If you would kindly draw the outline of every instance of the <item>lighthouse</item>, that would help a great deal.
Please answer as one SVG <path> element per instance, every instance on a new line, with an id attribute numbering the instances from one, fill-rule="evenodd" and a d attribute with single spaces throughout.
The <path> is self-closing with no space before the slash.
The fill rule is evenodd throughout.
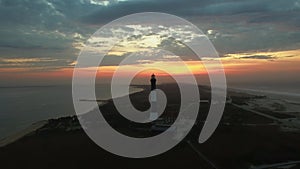
<path id="1" fill-rule="evenodd" d="M 151 83 L 151 91 L 156 89 L 156 79 L 154 74 L 152 74 L 151 77 L 150 81 Z"/>
<path id="2" fill-rule="evenodd" d="M 150 117 L 149 117 L 151 121 L 156 120 L 158 118 L 157 107 L 157 94 L 155 90 L 156 88 L 156 79 L 154 74 L 152 74 L 151 77 L 150 81 L 151 83 L 151 87 L 150 100 L 151 104 Z"/>

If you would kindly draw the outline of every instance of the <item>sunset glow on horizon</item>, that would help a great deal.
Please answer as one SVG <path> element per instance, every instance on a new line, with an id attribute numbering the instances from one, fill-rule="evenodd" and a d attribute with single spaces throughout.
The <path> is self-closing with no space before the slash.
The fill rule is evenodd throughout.
<path id="1" fill-rule="evenodd" d="M 300 61 L 300 50 L 287 50 L 289 51 L 265 52 L 256 52 L 228 54 L 220 59 L 223 65 L 225 73 L 228 77 L 236 75 L 241 76 L 252 76 L 256 74 L 263 74 L 280 72 L 293 73 L 300 71 L 299 63 Z M 55 68 L 52 70 L 44 70 L 41 68 L 19 67 L 21 68 L 0 68 L 0 77 L 8 79 L 47 79 L 51 80 L 60 79 L 71 79 L 73 74 L 73 67 L 63 68 Z M 149 77 L 150 73 L 155 73 L 159 76 L 165 76 L 169 75 L 158 70 L 152 69 L 155 67 L 162 68 L 167 68 L 174 75 L 184 75 L 188 73 L 174 62 L 169 62 L 158 62 L 130 65 L 125 65 L 127 71 L 133 71 L 137 66 L 152 67 L 153 68 L 138 74 L 139 77 Z M 98 69 L 97 78 L 108 78 L 112 77 L 115 70 L 119 68 L 119 66 L 101 66 L 97 68 L 85 68 L 88 75 L 89 70 Z M 206 69 L 201 61 L 185 61 L 185 63 L 194 75 L 207 75 Z M 22 65 L 35 60 L 36 59 L 10 59 L 9 62 L 13 64 L 18 64 Z M 126 71 L 121 75 L 126 77 Z"/>

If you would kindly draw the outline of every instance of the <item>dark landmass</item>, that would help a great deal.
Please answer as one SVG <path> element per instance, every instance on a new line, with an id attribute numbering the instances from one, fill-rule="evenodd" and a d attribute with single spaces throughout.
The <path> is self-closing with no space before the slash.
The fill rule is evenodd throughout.
<path id="1" fill-rule="evenodd" d="M 76 117 L 67 117 L 49 120 L 46 125 L 32 133 L 10 144 L 0 148 L 1 167 L 6 168 L 31 168 L 57 169 L 74 168 L 82 169 L 91 168 L 116 169 L 122 168 L 129 169 L 141 169 L 165 168 L 179 169 L 198 168 L 243 169 L 247 169 L 251 167 L 296 161 L 300 161 L 300 136 L 298 131 L 283 132 L 277 122 L 273 120 L 240 108 L 234 105 L 246 105 L 248 99 L 255 99 L 255 97 L 264 97 L 238 93 L 228 93 L 232 101 L 227 103 L 223 117 L 219 126 L 211 138 L 206 142 L 202 144 L 197 143 L 198 137 L 210 107 L 208 103 L 201 103 L 198 116 L 197 123 L 188 135 L 182 142 L 172 149 L 160 155 L 153 157 L 141 159 L 133 159 L 117 156 L 106 151 L 95 144 L 85 133 L 80 126 Z M 139 126 L 130 122 L 118 114 L 111 99 L 105 104 L 100 106 L 101 112 L 110 112 L 104 114 L 107 121 L 117 130 L 122 133 L 138 137 L 146 137 L 158 134 L 149 130 L 140 130 Z M 161 85 L 157 87 L 166 93 L 168 101 L 167 107 L 162 117 L 167 117 L 171 116 L 175 118 L 180 106 L 180 97 L 177 85 L 172 85 Z M 148 86 L 138 86 L 145 89 L 144 91 L 132 94 L 130 96 L 132 102 L 135 107 L 140 110 L 146 110 L 151 105 L 148 101 L 148 95 L 150 91 Z M 210 100 L 210 88 L 203 86 L 199 86 L 201 99 Z M 291 165 L 291 169 L 300 168 L 299 165 Z"/>

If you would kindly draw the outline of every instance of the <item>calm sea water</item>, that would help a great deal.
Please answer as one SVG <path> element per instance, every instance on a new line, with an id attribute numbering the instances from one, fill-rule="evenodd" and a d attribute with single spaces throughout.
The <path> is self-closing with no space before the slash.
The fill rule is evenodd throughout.
<path id="1" fill-rule="evenodd" d="M 41 120 L 45 120 L 55 118 L 66 116 L 75 115 L 72 100 L 72 90 L 71 86 L 44 86 L 40 87 L 10 87 L 0 88 L 0 139 L 10 135 L 23 129 L 29 126 L 33 123 Z M 111 98 L 109 85 L 96 85 L 96 91 L 97 99 L 106 99 Z M 135 92 L 141 90 L 136 88 L 131 88 L 131 92 Z"/>

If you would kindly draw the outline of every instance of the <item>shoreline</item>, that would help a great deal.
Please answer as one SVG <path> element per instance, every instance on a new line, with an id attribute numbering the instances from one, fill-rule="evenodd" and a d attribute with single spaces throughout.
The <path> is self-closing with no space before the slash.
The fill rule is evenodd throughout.
<path id="1" fill-rule="evenodd" d="M 29 135 L 35 132 L 39 129 L 43 128 L 45 125 L 49 123 L 49 120 L 53 120 L 61 118 L 70 118 L 73 116 L 71 115 L 67 116 L 63 116 L 55 118 L 45 119 L 47 120 L 42 120 L 35 122 L 31 124 L 27 127 L 19 131 L 13 133 L 1 139 L 0 140 L 0 148 L 4 147 L 21 139 L 24 137 Z M 137 90 L 129 94 L 129 95 L 137 93 L 142 92 L 145 90 L 145 86 L 143 85 L 133 85 L 133 87 Z M 109 102 L 109 101 L 113 99 L 114 98 L 105 98 L 107 99 L 95 100 L 97 101 L 99 106 L 102 106 Z M 83 101 L 95 101 L 93 100 L 80 100 Z M 123 96 L 118 96 L 121 97 Z M 75 115 L 76 117 L 76 114 Z"/>
<path id="2" fill-rule="evenodd" d="M 249 94 L 258 95 L 263 95 L 261 94 L 275 97 L 277 96 L 278 98 L 278 96 L 285 97 L 290 97 L 299 99 L 300 98 L 300 94 L 293 92 L 280 91 L 268 90 L 258 89 L 246 88 L 232 87 L 227 89 L 233 91 L 244 92 Z"/>
<path id="3" fill-rule="evenodd" d="M 261 107 L 259 108 L 267 109 L 275 113 L 283 113 L 290 114 L 295 116 L 300 117 L 299 111 L 300 105 L 300 96 L 299 94 L 295 94 L 283 92 L 279 92 L 267 91 L 250 89 L 234 88 L 230 88 L 227 90 L 234 92 L 238 92 L 251 95 L 261 97 L 259 98 L 255 98 L 248 101 L 247 102 L 250 107 L 256 108 Z"/>
<path id="4" fill-rule="evenodd" d="M 14 142 L 32 133 L 46 125 L 48 122 L 48 120 L 41 120 L 43 121 L 39 121 L 32 124 L 26 128 L 9 136 L 4 138 L 0 140 L 0 147 L 5 147 L 5 146 Z"/>
<path id="5" fill-rule="evenodd" d="M 0 149 L 0 157 L 3 161 L 3 165 L 12 168 L 21 168 L 26 164 L 28 168 L 39 168 L 47 163 L 48 168 L 94 168 L 94 166 L 99 166 L 100 161 L 102 168 L 119 168 L 120 165 L 126 168 L 137 168 L 147 163 L 146 168 L 194 168 L 194 166 L 201 166 L 205 168 L 209 165 L 209 162 L 203 158 L 202 154 L 217 167 L 226 168 L 241 168 L 246 169 L 252 166 L 258 167 L 264 165 L 280 164 L 292 161 L 299 161 L 299 155 L 300 151 L 299 142 L 299 133 L 295 131 L 287 132 L 280 127 L 279 124 L 272 120 L 231 104 L 238 103 L 243 106 L 246 101 L 252 98 L 262 98 L 242 93 L 231 93 L 230 91 L 232 102 L 227 103 L 223 118 L 218 128 L 209 140 L 202 144 L 198 144 L 198 139 L 208 112 L 210 105 L 203 103 L 199 110 L 198 122 L 186 137 L 184 141 L 181 142 L 171 150 L 157 157 L 152 157 L 138 160 L 125 158 L 110 153 L 103 149 L 93 142 L 81 127 L 80 123 L 75 116 L 49 120 L 45 126 L 33 133 L 19 140 Z M 140 128 L 140 124 L 129 123 L 126 119 L 119 115 L 117 110 L 113 106 L 113 102 L 111 100 L 100 109 L 105 113 L 106 119 L 112 127 L 121 133 L 133 137 L 142 138 L 151 137 L 159 132 L 148 130 L 142 130 L 150 127 Z M 178 99 L 179 91 L 176 85 L 160 86 L 168 97 L 168 103 L 167 112 L 173 113 L 179 109 L 180 100 Z M 149 88 L 143 92 L 131 95 L 132 102 L 137 109 L 144 110 L 149 106 L 148 100 Z M 210 94 L 200 86 L 200 92 L 203 92 L 203 97 L 208 98 Z M 90 116 L 82 117 L 85 120 L 93 120 Z M 178 157 L 187 162 L 187 163 L 178 162 Z M 186 142 L 191 141 L 192 147 Z M 30 162 L 33 158 L 34 162 Z"/>
<path id="6" fill-rule="evenodd" d="M 7 145 L 17 141 L 22 138 L 42 128 L 47 124 L 49 123 L 49 120 L 53 120 L 61 118 L 69 118 L 73 117 L 71 115 L 69 116 L 63 116 L 55 118 L 52 118 L 40 121 L 33 123 L 26 128 L 17 132 L 13 133 L 10 135 L 1 139 L 0 140 L 0 147 L 4 147 Z M 257 93 L 259 93 L 258 91 L 256 94 L 250 91 L 251 92 L 247 92 L 247 89 L 245 90 L 238 88 L 228 88 L 228 92 L 237 92 L 245 94 L 249 94 L 255 96 L 261 96 Z M 129 94 L 129 95 L 145 91 L 146 86 L 142 85 L 133 85 L 133 87 L 137 90 L 135 91 Z M 114 98 L 106 98 L 108 99 L 95 100 L 97 101 L 99 106 L 102 106 L 109 102 L 109 101 L 113 99 Z M 80 100 L 83 101 L 95 101 L 93 100 Z M 122 97 L 124 96 L 120 96 L 118 97 Z"/>

